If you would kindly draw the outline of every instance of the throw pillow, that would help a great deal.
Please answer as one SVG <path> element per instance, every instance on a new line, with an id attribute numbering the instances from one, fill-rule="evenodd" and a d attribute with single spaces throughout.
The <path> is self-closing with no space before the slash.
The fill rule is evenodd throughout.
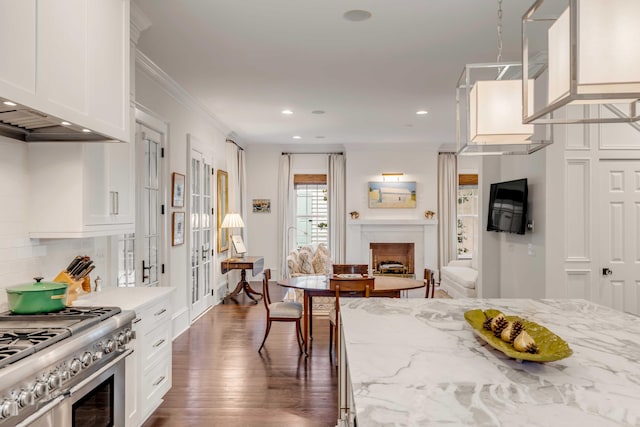
<path id="1" fill-rule="evenodd" d="M 314 274 L 314 269 L 313 267 L 311 253 L 305 250 L 301 250 L 299 255 L 300 267 L 300 272 L 304 274 Z"/>
<path id="2" fill-rule="evenodd" d="M 327 267 L 329 263 L 329 258 L 327 254 L 320 250 L 317 250 L 312 259 L 313 269 L 316 274 L 328 274 L 329 270 L 328 271 Z"/>
<path id="3" fill-rule="evenodd" d="M 300 266 L 296 259 L 293 255 L 289 255 L 287 258 L 287 263 L 289 274 L 290 275 L 297 274 L 301 273 Z"/>

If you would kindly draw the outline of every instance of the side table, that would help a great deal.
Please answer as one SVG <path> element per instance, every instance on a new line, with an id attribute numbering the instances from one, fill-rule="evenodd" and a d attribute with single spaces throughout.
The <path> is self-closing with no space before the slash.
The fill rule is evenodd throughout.
<path id="1" fill-rule="evenodd" d="M 236 287 L 227 297 L 233 298 L 243 290 L 247 296 L 257 304 L 258 301 L 251 294 L 262 296 L 262 293 L 255 291 L 246 280 L 246 270 L 250 269 L 253 275 L 255 276 L 263 271 L 264 265 L 264 257 L 260 256 L 247 256 L 245 257 L 241 257 L 229 258 L 221 262 L 221 272 L 224 274 L 232 270 L 241 270 L 241 278 Z"/>

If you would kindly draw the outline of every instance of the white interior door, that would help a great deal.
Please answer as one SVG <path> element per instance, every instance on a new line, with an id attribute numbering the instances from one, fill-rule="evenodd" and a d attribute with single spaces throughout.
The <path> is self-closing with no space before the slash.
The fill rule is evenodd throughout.
<path id="1" fill-rule="evenodd" d="M 600 256 L 601 264 L 598 272 L 601 276 L 599 294 L 601 302 L 616 309 L 638 315 L 640 311 L 640 160 L 600 160 L 600 175 Z"/>
<path id="2" fill-rule="evenodd" d="M 137 227 L 136 242 L 138 257 L 138 264 L 141 270 L 141 282 L 143 286 L 160 286 L 161 274 L 161 254 L 162 230 L 161 207 L 162 200 L 160 184 L 161 166 L 161 158 L 163 135 L 156 131 L 138 123 L 138 134 L 140 139 L 138 143 L 141 149 L 140 155 L 143 164 L 140 170 L 140 178 L 138 209 L 139 222 Z"/>
<path id="3" fill-rule="evenodd" d="M 213 183 L 212 176 L 213 169 L 210 163 L 200 151 L 190 148 L 191 154 L 189 176 L 190 219 L 189 228 L 190 237 L 191 299 L 191 316 L 192 322 L 213 304 L 211 285 L 213 271 L 212 264 L 212 236 L 213 232 L 212 187 Z"/>

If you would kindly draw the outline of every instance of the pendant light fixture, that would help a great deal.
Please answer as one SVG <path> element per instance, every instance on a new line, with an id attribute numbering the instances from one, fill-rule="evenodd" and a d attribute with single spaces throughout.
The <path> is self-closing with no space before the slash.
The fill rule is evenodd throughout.
<path id="1" fill-rule="evenodd" d="M 511 62 L 502 62 L 502 0 L 498 0 L 498 54 L 496 63 L 466 64 L 456 86 L 457 120 L 457 146 L 459 155 L 489 155 L 530 154 L 550 144 L 550 140 L 546 128 L 522 123 L 522 84 L 523 68 L 521 63 Z M 529 80 L 528 84 L 533 86 L 533 80 Z"/>
<path id="2" fill-rule="evenodd" d="M 534 86 L 523 85 L 523 122 L 528 123 L 608 123 L 627 122 L 639 129 L 640 113 L 640 52 L 637 45 L 640 34 L 638 19 L 640 15 L 640 0 L 574 0 L 550 1 L 538 0 L 522 17 L 522 43 L 523 79 L 534 79 Z M 544 63 L 543 71 L 532 77 L 527 66 L 533 62 Z"/>

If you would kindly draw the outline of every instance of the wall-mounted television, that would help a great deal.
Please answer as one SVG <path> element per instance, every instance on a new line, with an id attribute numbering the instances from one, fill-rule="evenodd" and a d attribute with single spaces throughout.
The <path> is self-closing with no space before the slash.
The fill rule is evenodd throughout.
<path id="1" fill-rule="evenodd" d="M 525 234 L 527 219 L 527 199 L 528 195 L 527 178 L 496 183 L 491 184 L 488 216 L 487 231 L 491 231 L 506 232 L 520 234 Z"/>

